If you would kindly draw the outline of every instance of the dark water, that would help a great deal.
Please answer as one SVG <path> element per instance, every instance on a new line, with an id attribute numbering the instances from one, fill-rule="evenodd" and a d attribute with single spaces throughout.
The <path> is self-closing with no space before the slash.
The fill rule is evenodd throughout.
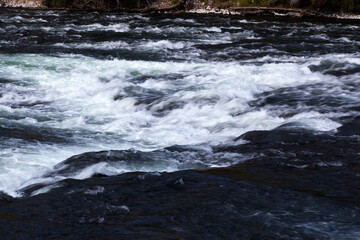
<path id="1" fill-rule="evenodd" d="M 360 25 L 356 23 L 287 20 L 281 19 L 243 19 L 232 17 L 185 15 L 140 15 L 111 13 L 13 10 L 0 9 L 0 192 L 0 234 L 5 239 L 360 239 L 360 146 Z"/>

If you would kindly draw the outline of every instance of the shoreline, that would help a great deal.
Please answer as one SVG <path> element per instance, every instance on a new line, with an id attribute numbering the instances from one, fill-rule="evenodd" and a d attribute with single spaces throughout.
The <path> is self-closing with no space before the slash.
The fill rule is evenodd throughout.
<path id="1" fill-rule="evenodd" d="M 323 12 L 311 9 L 301 8 L 290 8 L 268 7 L 236 7 L 238 8 L 218 9 L 214 8 L 209 10 L 205 9 L 195 9 L 187 10 L 186 13 L 210 14 L 221 15 L 231 15 L 247 17 L 250 16 L 269 16 L 280 17 L 303 18 L 321 18 L 325 19 L 348 20 L 360 20 L 360 14 L 345 13 L 337 12 L 339 13 L 329 12 Z"/>
<path id="2" fill-rule="evenodd" d="M 154 7 L 127 9 L 129 8 L 117 9 L 82 9 L 78 8 L 54 7 L 40 6 L 35 4 L 31 4 L 26 6 L 13 6 L 10 4 L 0 3 L 0 9 L 18 9 L 52 11 L 77 11 L 92 12 L 96 11 L 101 12 L 112 12 L 135 13 L 162 14 L 169 14 L 173 15 L 188 14 L 210 15 L 249 17 L 275 17 L 291 19 L 310 19 L 345 20 L 360 22 L 360 13 L 329 12 L 322 11 L 306 8 L 275 7 L 240 7 L 218 8 L 210 8 L 210 7 L 186 9 L 181 3 L 160 8 L 152 8 Z"/>

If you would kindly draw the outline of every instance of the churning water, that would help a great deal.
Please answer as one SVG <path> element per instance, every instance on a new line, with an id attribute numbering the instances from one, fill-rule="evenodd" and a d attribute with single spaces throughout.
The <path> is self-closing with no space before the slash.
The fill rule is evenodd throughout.
<path id="1" fill-rule="evenodd" d="M 360 24 L 270 19 L 243 19 L 232 17 L 185 15 L 145 15 L 116 13 L 12 10 L 0 9 L 0 234 L 6 232 L 17 239 L 43 239 L 47 237 L 77 239 L 76 232 L 89 239 L 102 239 L 109 232 L 112 236 L 139 239 L 226 239 L 359 239 L 360 213 L 359 163 L 360 125 Z M 16 197 L 25 196 L 6 206 L 2 192 Z M 97 179 L 92 175 L 111 176 Z"/>
<path id="2" fill-rule="evenodd" d="M 16 196 L 17 190 L 37 182 L 59 180 L 63 178 L 42 178 L 58 163 L 74 155 L 90 151 L 117 149 L 154 150 L 174 145 L 195 144 L 223 144 L 251 130 L 270 130 L 285 124 L 289 124 L 314 131 L 334 132 L 340 126 L 342 117 L 355 114 L 353 109 L 360 103 L 360 26 L 348 24 L 329 24 L 268 21 L 213 17 L 181 17 L 122 14 L 79 13 L 8 10 L 2 10 L 0 22 L 0 167 L 0 190 Z M 75 171 L 73 177 L 85 178 L 95 173 L 114 174 L 131 171 L 174 171 L 198 166 L 198 162 L 191 164 L 169 159 L 169 163 L 155 164 L 148 169 L 141 165 L 130 167 L 125 164 L 96 166 L 86 174 Z M 229 165 L 209 162 L 202 163 L 205 167 Z"/>

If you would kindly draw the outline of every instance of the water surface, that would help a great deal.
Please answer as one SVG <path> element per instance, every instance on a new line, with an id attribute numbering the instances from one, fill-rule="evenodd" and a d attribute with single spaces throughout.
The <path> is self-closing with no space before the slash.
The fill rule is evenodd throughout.
<path id="1" fill-rule="evenodd" d="M 355 124 L 342 140 L 335 137 L 341 128 L 359 118 L 360 100 L 360 24 L 286 21 L 282 19 L 245 19 L 215 16 L 145 15 L 114 13 L 11 10 L 0 9 L 0 190 L 14 196 L 22 196 L 24 188 L 36 183 L 51 184 L 67 178 L 86 179 L 97 173 L 110 176 L 128 172 L 171 172 L 187 169 L 205 169 L 213 167 L 228 167 L 269 154 L 270 149 L 262 152 L 261 147 L 272 142 L 271 151 L 286 165 L 301 169 L 311 166 L 321 168 L 345 166 L 349 158 L 345 158 L 340 142 L 348 143 L 352 151 L 351 160 L 358 164 L 359 125 Z M 268 137 L 265 143 L 259 143 L 250 137 L 233 141 L 240 135 L 257 130 L 275 131 L 280 128 L 290 135 L 284 140 Z M 108 150 L 128 150 L 119 154 L 111 151 L 104 155 L 90 155 L 85 162 L 68 168 L 57 164 L 77 154 Z M 356 239 L 359 235 L 354 226 L 346 228 L 347 224 L 337 223 L 331 226 L 332 218 L 328 223 L 332 228 L 346 229 L 333 232 L 330 237 L 348 236 L 343 239 Z M 291 139 L 292 132 L 322 137 L 321 147 L 308 150 L 306 144 L 311 140 Z M 319 157 L 327 146 L 339 149 L 337 158 L 331 159 Z M 326 232 L 321 226 L 304 221 L 297 228 L 321 229 Z M 285 149 L 277 145 L 277 141 L 297 145 L 298 149 Z M 177 150 L 167 148 L 176 145 L 191 145 L 191 150 Z M 233 151 L 232 145 L 246 146 L 251 141 L 255 143 L 249 148 Z M 48 191 L 51 187 L 33 192 L 33 196 Z M 253 148 L 258 143 L 260 148 Z"/>

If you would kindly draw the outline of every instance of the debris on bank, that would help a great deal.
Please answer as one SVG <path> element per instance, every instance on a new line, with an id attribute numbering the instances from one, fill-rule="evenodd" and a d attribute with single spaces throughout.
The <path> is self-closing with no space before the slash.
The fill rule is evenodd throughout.
<path id="1" fill-rule="evenodd" d="M 0 7 L 19 8 L 38 8 L 45 9 L 48 8 L 44 5 L 42 0 L 0 0 Z"/>

